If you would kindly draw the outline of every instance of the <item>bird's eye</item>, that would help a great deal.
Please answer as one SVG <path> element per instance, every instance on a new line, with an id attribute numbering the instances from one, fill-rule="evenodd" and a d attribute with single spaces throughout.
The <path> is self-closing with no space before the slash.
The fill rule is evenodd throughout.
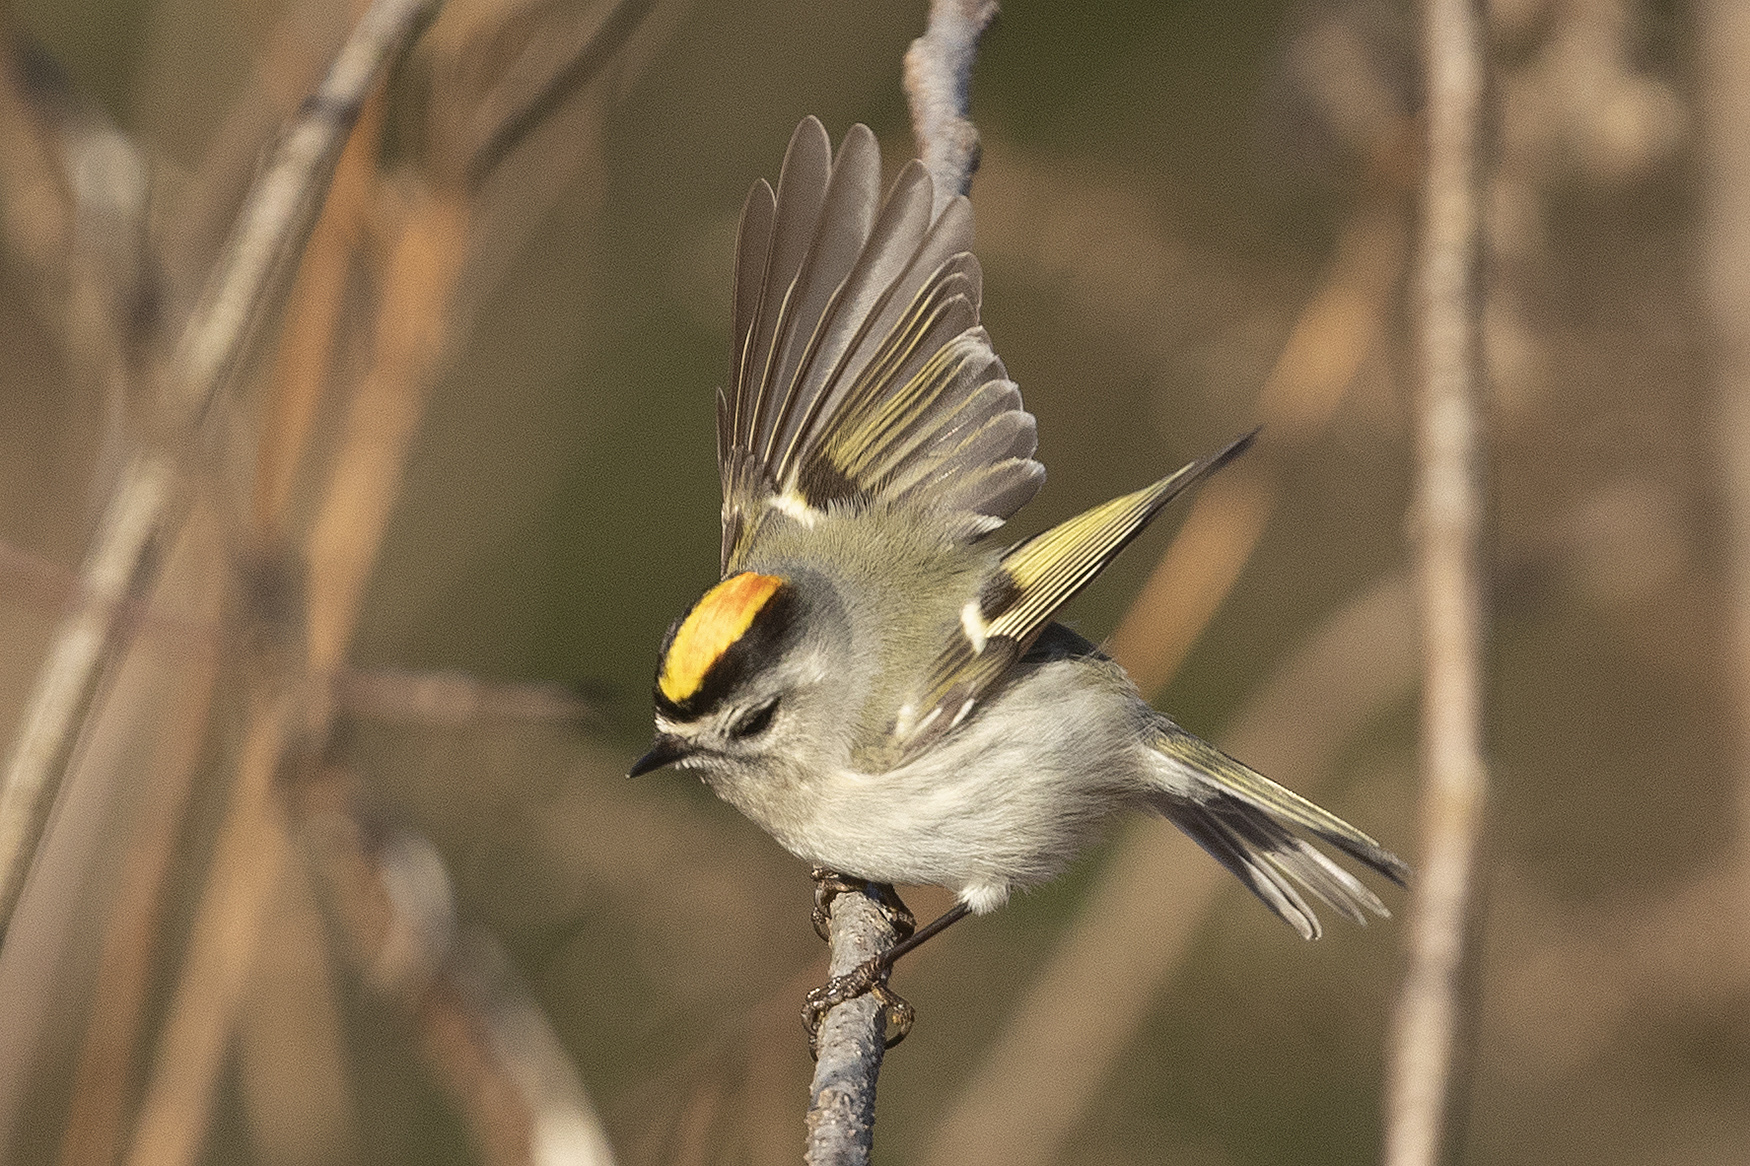
<path id="1" fill-rule="evenodd" d="M 775 699 L 749 712 L 731 727 L 730 734 L 733 738 L 744 739 L 755 736 L 765 731 L 770 725 L 779 702 Z"/>

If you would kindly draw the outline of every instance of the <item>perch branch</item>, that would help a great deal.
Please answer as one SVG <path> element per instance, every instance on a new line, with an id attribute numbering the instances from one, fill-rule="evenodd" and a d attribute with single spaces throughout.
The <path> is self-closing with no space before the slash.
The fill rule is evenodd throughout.
<path id="1" fill-rule="evenodd" d="M 936 215 L 952 195 L 966 193 L 978 164 L 978 135 L 966 113 L 971 74 L 981 34 L 997 13 L 996 0 L 932 0 L 926 32 L 909 47 L 904 62 L 904 83 L 920 153 L 934 180 Z M 808 1141 L 807 1162 L 812 1166 L 852 1166 L 868 1162 L 873 1133 L 876 1085 L 883 1054 L 884 1008 L 867 995 L 839 1006 L 822 1018 L 816 1046 L 817 1060 L 807 1118 Z M 846 893 L 833 901 L 829 964 L 832 976 L 845 973 L 890 947 L 897 937 L 872 899 L 860 893 Z"/>
<path id="2" fill-rule="evenodd" d="M 966 115 L 969 103 L 971 75 L 980 39 L 1000 9 L 995 0 L 932 0 L 926 33 L 911 43 L 904 60 L 904 85 L 921 156 L 934 181 L 935 196 L 934 213 L 939 214 L 949 197 L 968 193 L 980 160 L 980 141 L 975 126 Z"/>
<path id="3" fill-rule="evenodd" d="M 1422 386 L 1418 423 L 1419 586 L 1424 655 L 1422 729 L 1423 770 L 1421 863 L 1411 911 L 1409 966 L 1398 1003 L 1387 1077 L 1383 1161 L 1389 1166 L 1433 1166 L 1439 1157 L 1461 1019 L 1459 995 L 1478 837 L 1488 781 L 1481 753 L 1481 644 L 1484 628 L 1478 561 L 1480 447 L 1478 393 L 1481 128 L 1485 69 L 1481 8 L 1474 0 L 1425 0 L 1423 13 L 1428 139 L 1418 286 Z"/>
<path id="4" fill-rule="evenodd" d="M 870 993 L 833 1009 L 822 1021 L 818 1036 L 819 1055 L 811 1087 L 806 1162 L 811 1166 L 834 1166 L 867 1162 L 872 1146 L 877 1078 L 884 1054 L 885 1007 Z M 890 948 L 898 935 L 876 902 L 863 893 L 842 893 L 834 900 L 831 909 L 829 976 L 848 975 L 863 963 Z"/>

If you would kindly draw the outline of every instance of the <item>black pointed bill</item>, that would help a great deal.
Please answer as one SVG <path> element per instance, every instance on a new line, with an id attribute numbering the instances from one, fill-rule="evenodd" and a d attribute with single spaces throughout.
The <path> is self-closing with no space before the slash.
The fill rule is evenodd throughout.
<path id="1" fill-rule="evenodd" d="M 636 777 L 672 764 L 686 757 L 690 751 L 688 744 L 680 738 L 670 734 L 658 733 L 650 749 L 634 762 L 627 777 Z"/>

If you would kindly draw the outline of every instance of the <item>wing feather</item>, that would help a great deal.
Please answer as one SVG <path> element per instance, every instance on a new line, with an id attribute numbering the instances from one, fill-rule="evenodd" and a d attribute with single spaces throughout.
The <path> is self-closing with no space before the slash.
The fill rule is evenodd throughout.
<path id="1" fill-rule="evenodd" d="M 905 753 L 915 752 L 966 717 L 984 691 L 997 682 L 1041 634 L 1059 609 L 1103 570 L 1173 497 L 1243 452 L 1256 436 L 1256 429 L 1212 455 L 1191 463 L 1152 485 L 1097 506 L 1015 546 L 1005 555 L 973 611 L 964 614 L 960 628 L 937 658 L 917 692 L 898 710 L 893 733 Z M 994 671 L 986 657 L 1007 663 Z"/>
<path id="2" fill-rule="evenodd" d="M 933 182 L 920 162 L 907 164 L 879 209 L 879 154 L 873 135 L 861 125 L 850 130 L 835 159 L 821 123 L 809 117 L 794 133 L 775 194 L 763 181 L 755 184 L 743 209 L 737 252 L 730 386 L 718 404 L 718 453 L 724 489 L 724 572 L 744 557 L 768 509 L 788 512 L 901 499 L 940 515 L 950 537 L 974 538 L 996 527 L 1031 497 L 1042 480 L 1033 425 L 978 322 L 982 277 L 970 246 L 973 219 L 966 200 L 956 197 L 932 223 Z"/>

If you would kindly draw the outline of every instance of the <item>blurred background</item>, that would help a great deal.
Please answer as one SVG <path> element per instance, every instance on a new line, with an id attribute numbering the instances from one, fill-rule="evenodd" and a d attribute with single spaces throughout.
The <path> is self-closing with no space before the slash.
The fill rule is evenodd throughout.
<path id="1" fill-rule="evenodd" d="M 0 962 L 0 1159 L 12 1162 L 594 1162 L 705 1164 L 797 1161 L 810 1065 L 797 1009 L 825 968 L 806 868 L 684 774 L 623 775 L 648 740 L 653 655 L 664 628 L 717 574 L 712 390 L 724 380 L 734 224 L 750 182 L 775 175 L 796 121 L 874 128 L 890 175 L 913 152 L 899 67 L 925 6 L 637 0 L 452 0 L 362 120 L 301 264 L 200 442 L 166 421 L 165 368 L 250 181 L 357 14 L 341 0 L 11 0 L 0 141 L 0 725 L 18 726 L 109 500 L 138 449 L 170 449 L 189 485 L 83 728 Z M 1710 170 L 1748 127 L 1712 121 L 1705 47 L 1750 72 L 1750 48 L 1710 45 L 1693 5 L 1623 0 L 1498 0 L 1489 7 L 1496 115 L 1487 227 L 1491 804 L 1453 1157 L 1485 1163 L 1726 1163 L 1750 1157 L 1750 756 L 1738 723 L 1746 671 L 1734 652 L 1733 411 L 1710 318 Z M 1420 147 L 1417 12 L 1396 1 L 1008 4 L 982 47 L 972 99 L 985 157 L 973 190 L 989 332 L 1037 419 L 1049 484 L 1008 533 L 1018 538 L 1265 423 L 1257 449 L 1137 543 L 1070 611 L 1176 718 L 1417 860 L 1416 647 L 1411 575 L 1412 260 Z M 895 973 L 920 1020 L 882 1073 L 877 1163 L 1354 1163 L 1378 1156 L 1383 1043 L 1403 960 L 1401 918 L 1303 943 L 1165 825 L 1130 821 L 1059 880 L 930 943 Z M 947 896 L 906 891 L 921 917 Z"/>

